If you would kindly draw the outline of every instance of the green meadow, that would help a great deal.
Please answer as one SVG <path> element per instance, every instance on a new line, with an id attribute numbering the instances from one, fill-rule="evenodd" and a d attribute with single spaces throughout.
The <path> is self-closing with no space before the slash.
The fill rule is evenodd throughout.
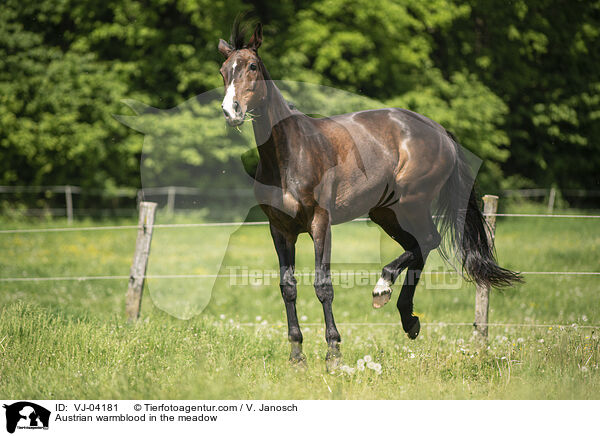
<path id="1" fill-rule="evenodd" d="M 371 308 L 371 290 L 381 266 L 402 253 L 377 227 L 362 221 L 335 226 L 333 236 L 334 312 L 342 338 L 342 351 L 347 370 L 327 373 L 324 360 L 326 349 L 320 305 L 312 287 L 313 246 L 308 235 L 302 235 L 297 245 L 298 301 L 307 365 L 303 369 L 289 365 L 285 314 L 278 286 L 276 257 L 267 226 L 156 228 L 153 241 L 140 321 L 128 323 L 123 312 L 127 279 L 106 276 L 128 276 L 136 235 L 135 229 L 0 234 L 0 278 L 104 276 L 96 280 L 0 281 L 0 397 L 43 399 L 230 399 L 600 399 L 600 331 L 587 327 L 600 325 L 600 277 L 592 275 L 525 275 L 526 283 L 501 291 L 491 291 L 490 322 L 504 325 L 491 327 L 487 344 L 474 340 L 472 323 L 474 315 L 474 286 L 449 273 L 437 253 L 432 253 L 415 297 L 415 310 L 423 326 L 418 340 L 410 341 L 402 331 L 395 305 L 402 279 L 395 285 L 392 302 L 378 311 Z M 525 272 L 562 271 L 600 271 L 600 219 L 512 218 L 499 218 L 495 237 L 501 265 Z M 1 230 L 67 226 L 62 220 L 34 221 L 1 218 Z M 133 220 L 76 221 L 74 227 L 136 224 Z M 368 355 L 382 370 L 357 369 L 357 361 Z M 194 218 L 158 216 L 157 223 L 194 222 Z M 217 271 L 220 277 L 205 277 Z"/>

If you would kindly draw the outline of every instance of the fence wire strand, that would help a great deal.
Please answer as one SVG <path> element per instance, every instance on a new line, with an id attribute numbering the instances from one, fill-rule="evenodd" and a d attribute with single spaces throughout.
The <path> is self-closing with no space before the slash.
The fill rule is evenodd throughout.
<path id="1" fill-rule="evenodd" d="M 112 276 L 68 276 L 46 277 L 10 277 L 0 278 L 0 282 L 14 282 L 59 281 L 83 281 L 106 280 L 121 280 L 136 279 L 141 278 L 127 275 L 116 275 Z M 206 278 L 233 278 L 240 279 L 245 278 L 252 279 L 251 274 L 251 269 L 247 275 L 223 274 L 181 274 L 159 275 L 146 275 L 144 279 L 191 279 L 197 278 L 201 279 Z M 595 276 L 600 275 L 600 272 L 592 271 L 522 271 L 521 274 L 528 275 L 574 275 Z M 351 276 L 379 275 L 381 271 L 365 271 L 363 272 L 332 272 L 331 275 L 340 277 Z M 421 275 L 436 275 L 441 274 L 456 275 L 459 273 L 452 271 L 423 271 Z M 296 273 L 295 276 L 300 277 L 313 277 L 315 273 Z M 279 273 L 266 273 L 262 277 L 276 278 L 279 277 Z"/>
<path id="2" fill-rule="evenodd" d="M 100 226 L 78 227 L 45 228 L 23 229 L 14 229 L 0 230 L 0 234 L 34 233 L 57 232 L 92 231 L 115 230 L 127 230 L 138 229 L 139 225 L 119 225 L 117 226 Z M 152 228 L 182 228 L 205 227 L 220 227 L 249 226 L 268 225 L 269 221 L 258 221 L 254 222 L 220 222 L 198 223 L 162 224 L 155 224 Z M 494 214 L 483 214 L 486 216 L 509 217 L 555 218 L 574 218 L 579 219 L 584 218 L 595 219 L 599 219 L 600 215 L 571 215 L 565 214 L 561 215 L 547 214 L 519 214 L 498 213 Z M 353 219 L 349 222 L 367 222 L 371 219 L 366 217 Z"/>
<path id="3" fill-rule="evenodd" d="M 576 329 L 600 329 L 600 326 L 596 325 L 562 324 L 537 324 L 515 323 L 487 323 L 480 325 L 485 325 L 489 327 L 516 327 L 539 328 L 552 328 L 565 329 L 569 328 Z M 363 326 L 401 326 L 401 321 L 396 322 L 339 322 L 335 324 L 338 326 L 346 327 Z M 431 327 L 474 326 L 474 322 L 430 322 L 432 323 L 422 322 L 420 326 Z M 284 327 L 288 324 L 280 323 L 238 323 L 234 325 L 246 327 Z M 305 326 L 324 327 L 324 324 L 318 323 L 312 323 L 300 322 L 301 326 Z"/>

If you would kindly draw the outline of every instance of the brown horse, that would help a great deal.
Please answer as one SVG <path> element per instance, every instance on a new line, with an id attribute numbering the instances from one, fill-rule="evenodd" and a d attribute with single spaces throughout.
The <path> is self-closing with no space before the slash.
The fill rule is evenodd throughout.
<path id="1" fill-rule="evenodd" d="M 291 343 L 290 361 L 300 362 L 305 359 L 302 349 L 302 337 L 296 312 L 295 243 L 300 233 L 308 232 L 314 242 L 316 295 L 322 304 L 326 327 L 327 363 L 334 366 L 340 362 L 340 337 L 334 321 L 332 303 L 334 295 L 330 273 L 331 225 L 348 221 L 366 214 L 404 248 L 405 252 L 383 268 L 381 276 L 372 293 L 374 307 L 379 308 L 390 300 L 393 284 L 404 269 L 408 271 L 397 302 L 403 328 L 411 339 L 417 338 L 420 328 L 418 317 L 413 315 L 413 296 L 428 254 L 440 245 L 442 238 L 437 229 L 449 235 L 448 245 L 457 254 L 468 277 L 480 284 L 505 286 L 521 279 L 518 274 L 498 266 L 485 235 L 485 222 L 478 206 L 473 187 L 474 178 L 457 142 L 442 126 L 421 115 L 407 110 L 392 108 L 357 112 L 325 118 L 312 118 L 292 108 L 272 81 L 258 53 L 262 40 L 262 26 L 258 24 L 247 45 L 240 23 L 236 21 L 229 44 L 221 39 L 217 48 L 227 58 L 220 69 L 227 90 L 222 106 L 226 122 L 233 127 L 241 124 L 247 117 L 251 118 L 260 158 L 255 177 L 255 195 L 270 223 L 270 230 L 280 263 L 280 286 L 287 314 L 289 339 Z M 438 223 L 431 217 L 434 203 L 439 214 Z"/>

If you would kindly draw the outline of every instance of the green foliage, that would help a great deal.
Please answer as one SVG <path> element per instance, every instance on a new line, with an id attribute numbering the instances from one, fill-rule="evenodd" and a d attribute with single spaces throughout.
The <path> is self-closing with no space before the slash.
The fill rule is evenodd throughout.
<path id="1" fill-rule="evenodd" d="M 121 100 L 134 99 L 163 110 L 179 106 L 194 96 L 223 85 L 218 70 L 222 59 L 215 47 L 219 38 L 227 38 L 233 17 L 240 11 L 253 10 L 266 27 L 261 55 L 274 78 L 332 86 L 370 98 L 378 105 L 404 107 L 427 115 L 455 133 L 462 144 L 484 160 L 480 181 L 485 190 L 528 185 L 592 188 L 600 182 L 596 171 L 600 164 L 600 83 L 597 69 L 600 62 L 600 0 L 565 3 L 559 0 L 523 1 L 436 0 L 425 2 L 383 0 L 375 6 L 368 0 L 326 0 L 273 2 L 232 0 L 112 0 L 104 2 L 65 0 L 6 0 L 0 4 L 0 184 L 72 184 L 97 187 L 138 186 L 143 136 L 117 122 L 111 114 L 128 113 Z M 182 137 L 175 158 L 184 160 L 189 171 L 214 165 L 231 168 L 244 150 L 232 144 L 233 132 L 226 133 L 222 124 L 196 131 L 193 110 L 168 127 Z M 161 150 L 162 157 L 148 162 L 166 183 L 185 184 L 185 172 L 166 170 L 174 159 L 171 148 L 150 143 L 146 145 Z M 206 140 L 193 139 L 200 132 Z"/>
<path id="2" fill-rule="evenodd" d="M 506 174 L 528 179 L 530 184 L 545 186 L 555 184 L 562 188 L 595 188 L 600 182 L 597 169 L 600 165 L 600 122 L 599 72 L 600 58 L 600 2 L 583 0 L 566 3 L 559 0 L 544 0 L 531 3 L 523 0 L 507 2 L 499 0 L 480 2 L 473 0 L 462 0 L 457 2 L 471 7 L 471 14 L 456 20 L 447 34 L 439 33 L 436 38 L 439 44 L 438 58 L 445 71 L 466 69 L 476 75 L 501 98 L 509 108 L 503 128 L 510 141 L 510 157 L 503 166 Z"/>

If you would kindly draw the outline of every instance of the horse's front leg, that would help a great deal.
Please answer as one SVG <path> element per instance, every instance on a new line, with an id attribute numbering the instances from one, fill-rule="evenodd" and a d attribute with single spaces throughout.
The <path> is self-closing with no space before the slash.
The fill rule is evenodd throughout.
<path id="1" fill-rule="evenodd" d="M 286 235 L 280 231 L 271 224 L 270 229 L 278 257 L 280 269 L 280 287 L 286 310 L 288 325 L 288 337 L 291 347 L 290 362 L 295 363 L 304 363 L 306 359 L 302 351 L 302 346 L 303 338 L 298 321 L 296 310 L 296 301 L 297 295 L 296 280 L 294 276 L 295 262 L 295 243 L 298 235 Z"/>
<path id="2" fill-rule="evenodd" d="M 329 212 L 317 206 L 310 227 L 310 233 L 314 243 L 315 255 L 315 280 L 314 285 L 317 296 L 323 307 L 326 328 L 325 335 L 328 346 L 328 351 L 326 357 L 327 366 L 328 370 L 335 370 L 341 363 L 341 358 L 340 345 L 341 339 L 335 324 L 332 308 L 334 294 L 330 270 L 331 248 L 331 229 Z"/>

